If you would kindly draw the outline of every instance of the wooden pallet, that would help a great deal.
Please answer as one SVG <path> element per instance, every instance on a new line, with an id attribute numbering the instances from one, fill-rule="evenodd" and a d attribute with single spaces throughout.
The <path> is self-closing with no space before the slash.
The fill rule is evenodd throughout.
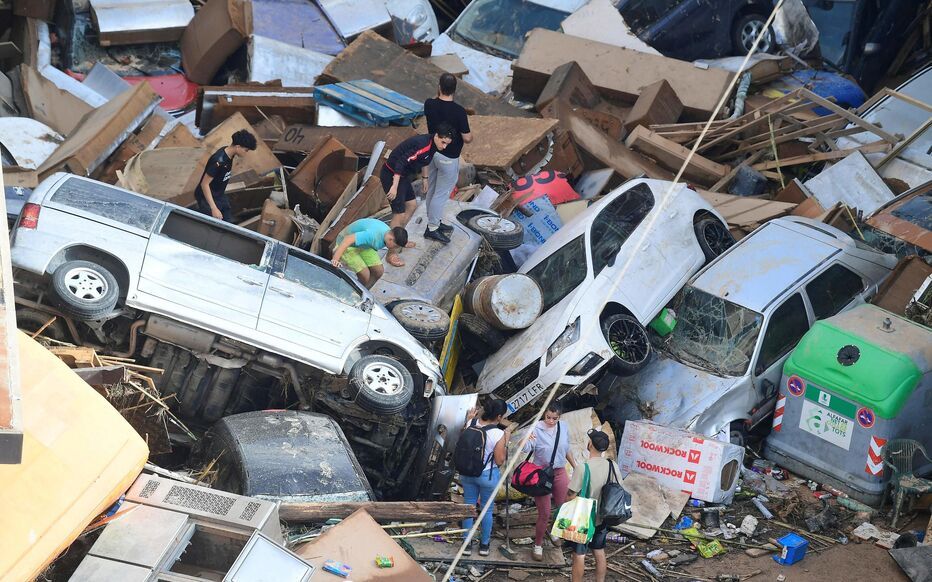
<path id="1" fill-rule="evenodd" d="M 356 80 L 315 87 L 314 97 L 318 102 L 336 109 L 368 126 L 410 125 L 413 119 L 423 115 L 423 104 L 369 80 Z"/>

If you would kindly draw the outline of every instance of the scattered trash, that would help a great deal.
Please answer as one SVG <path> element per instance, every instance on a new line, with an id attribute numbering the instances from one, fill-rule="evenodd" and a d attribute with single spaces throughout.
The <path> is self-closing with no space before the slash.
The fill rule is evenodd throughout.
<path id="1" fill-rule="evenodd" d="M 809 542 L 800 536 L 794 533 L 790 533 L 785 535 L 777 540 L 782 548 L 781 553 L 777 556 L 772 557 L 777 562 L 784 565 L 791 565 L 803 559 L 809 546 Z"/>
<path id="2" fill-rule="evenodd" d="M 752 502 L 762 514 L 764 518 L 770 520 L 774 518 L 773 514 L 769 510 L 763 503 L 760 497 L 755 497 Z"/>
<path id="3" fill-rule="evenodd" d="M 743 519 L 740 526 L 740 531 L 745 535 L 749 537 L 753 536 L 758 524 L 758 519 L 751 515 L 746 515 Z"/>

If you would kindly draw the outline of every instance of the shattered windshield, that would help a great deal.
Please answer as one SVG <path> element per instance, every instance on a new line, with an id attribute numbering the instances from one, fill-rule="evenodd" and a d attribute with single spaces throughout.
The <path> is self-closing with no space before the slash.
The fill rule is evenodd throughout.
<path id="1" fill-rule="evenodd" d="M 665 348 L 671 356 L 684 363 L 698 367 L 722 376 L 741 376 L 747 371 L 762 324 L 763 318 L 760 314 L 690 286 L 686 286 L 674 308 L 677 319 L 676 325 L 666 342 Z"/>
<path id="2" fill-rule="evenodd" d="M 568 13 L 525 0 L 476 0 L 468 6 L 458 22 L 450 31 L 453 38 L 479 50 L 486 52 L 498 53 L 511 59 L 517 58 L 524 44 L 526 34 L 536 27 L 555 31 L 559 29 L 561 22 L 567 17 Z"/>
<path id="3" fill-rule="evenodd" d="M 567 296 L 585 280 L 587 273 L 587 267 L 584 237 L 580 236 L 568 243 L 530 270 L 526 274 L 535 280 L 542 289 L 544 303 L 542 311 L 546 311 Z"/>
<path id="4" fill-rule="evenodd" d="M 891 212 L 892 215 L 912 223 L 926 230 L 932 231 L 932 192 L 927 192 L 917 196 Z"/>

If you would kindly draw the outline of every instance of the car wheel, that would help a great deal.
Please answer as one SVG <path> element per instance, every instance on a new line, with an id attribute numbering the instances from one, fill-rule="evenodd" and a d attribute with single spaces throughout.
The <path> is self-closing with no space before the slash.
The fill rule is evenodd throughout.
<path id="1" fill-rule="evenodd" d="M 741 17 L 735 23 L 733 30 L 733 42 L 735 53 L 739 55 L 747 54 L 751 49 L 755 40 L 760 33 L 766 23 L 767 16 L 759 14 L 750 14 Z M 774 33 L 771 28 L 763 37 L 758 46 L 758 52 L 765 53 L 769 53 L 774 49 L 775 45 Z"/>
<path id="2" fill-rule="evenodd" d="M 511 250 L 521 245 L 523 241 L 523 226 L 509 219 L 487 214 L 471 217 L 467 222 L 467 226 L 471 229 L 482 235 L 492 248 L 496 250 Z"/>
<path id="3" fill-rule="evenodd" d="M 726 226 L 717 219 L 712 217 L 707 216 L 697 221 L 694 227 L 698 242 L 705 256 L 707 262 L 712 260 L 724 252 L 735 243 L 735 239 Z"/>
<path id="4" fill-rule="evenodd" d="M 603 321 L 602 326 L 603 334 L 613 353 L 613 357 L 609 364 L 613 372 L 620 375 L 631 375 L 643 368 L 648 362 L 651 352 L 651 346 L 647 331 L 636 318 L 627 314 L 618 314 L 609 317 Z"/>
<path id="5" fill-rule="evenodd" d="M 500 349 L 504 346 L 509 336 L 505 333 L 493 327 L 487 322 L 477 315 L 466 313 L 462 313 L 458 319 L 460 328 L 463 330 L 463 338 L 464 342 L 475 351 L 481 355 L 488 355 Z"/>
<path id="6" fill-rule="evenodd" d="M 72 339 L 66 324 L 60 317 L 49 323 L 55 316 L 40 311 L 28 308 L 17 308 L 16 313 L 17 327 L 30 335 L 41 329 L 45 326 L 40 336 L 60 341 L 67 341 Z"/>
<path id="7" fill-rule="evenodd" d="M 406 330 L 415 338 L 422 341 L 433 341 L 445 337 L 449 329 L 450 319 L 448 315 L 440 309 L 428 303 L 420 301 L 401 301 L 391 308 L 392 313 L 402 326 Z"/>
<path id="8" fill-rule="evenodd" d="M 362 408 L 375 414 L 394 414 L 404 409 L 412 398 L 414 391 L 414 382 L 410 373 L 398 360 L 378 355 L 370 355 L 362 358 L 352 367 L 349 376 L 351 390 L 355 391 L 356 403 Z"/>
<path id="9" fill-rule="evenodd" d="M 112 312 L 115 307 L 120 294 L 118 282 L 112 273 L 98 264 L 88 261 L 77 260 L 64 263 L 53 273 L 51 282 L 52 291 L 58 300 L 61 311 L 78 319 L 91 320 L 101 319 Z"/>

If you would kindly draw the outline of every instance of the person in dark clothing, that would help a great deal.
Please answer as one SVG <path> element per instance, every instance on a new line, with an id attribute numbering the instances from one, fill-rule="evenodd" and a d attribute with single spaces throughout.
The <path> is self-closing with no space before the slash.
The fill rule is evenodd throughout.
<path id="1" fill-rule="evenodd" d="M 245 130 L 240 130 L 233 134 L 231 145 L 225 147 L 218 150 L 209 158 L 195 191 L 195 197 L 199 212 L 229 222 L 234 222 L 230 203 L 225 191 L 231 174 L 233 161 L 235 157 L 256 149 L 257 143 L 255 136 Z"/>
<path id="2" fill-rule="evenodd" d="M 427 207 L 427 224 L 424 237 L 444 243 L 449 243 L 453 227 L 442 222 L 445 205 L 457 183 L 459 172 L 459 160 L 464 143 L 472 143 L 473 136 L 470 131 L 466 109 L 453 101 L 458 79 L 449 72 L 440 76 L 438 97 L 425 100 L 424 109 L 429 133 L 434 133 L 441 123 L 448 123 L 457 133 L 450 145 L 440 153 L 435 154 L 429 166 L 429 175 L 425 200 Z"/>
<path id="3" fill-rule="evenodd" d="M 414 136 L 403 141 L 392 151 L 382 167 L 380 174 L 381 184 L 391 205 L 393 216 L 389 224 L 393 227 L 404 227 L 410 219 L 416 207 L 416 200 L 410 176 L 420 170 L 422 179 L 427 180 L 428 165 L 437 151 L 443 151 L 453 140 L 457 131 L 445 123 L 440 123 L 434 133 Z M 398 267 L 403 266 L 404 262 L 396 252 L 390 251 L 386 258 L 389 264 Z"/>

